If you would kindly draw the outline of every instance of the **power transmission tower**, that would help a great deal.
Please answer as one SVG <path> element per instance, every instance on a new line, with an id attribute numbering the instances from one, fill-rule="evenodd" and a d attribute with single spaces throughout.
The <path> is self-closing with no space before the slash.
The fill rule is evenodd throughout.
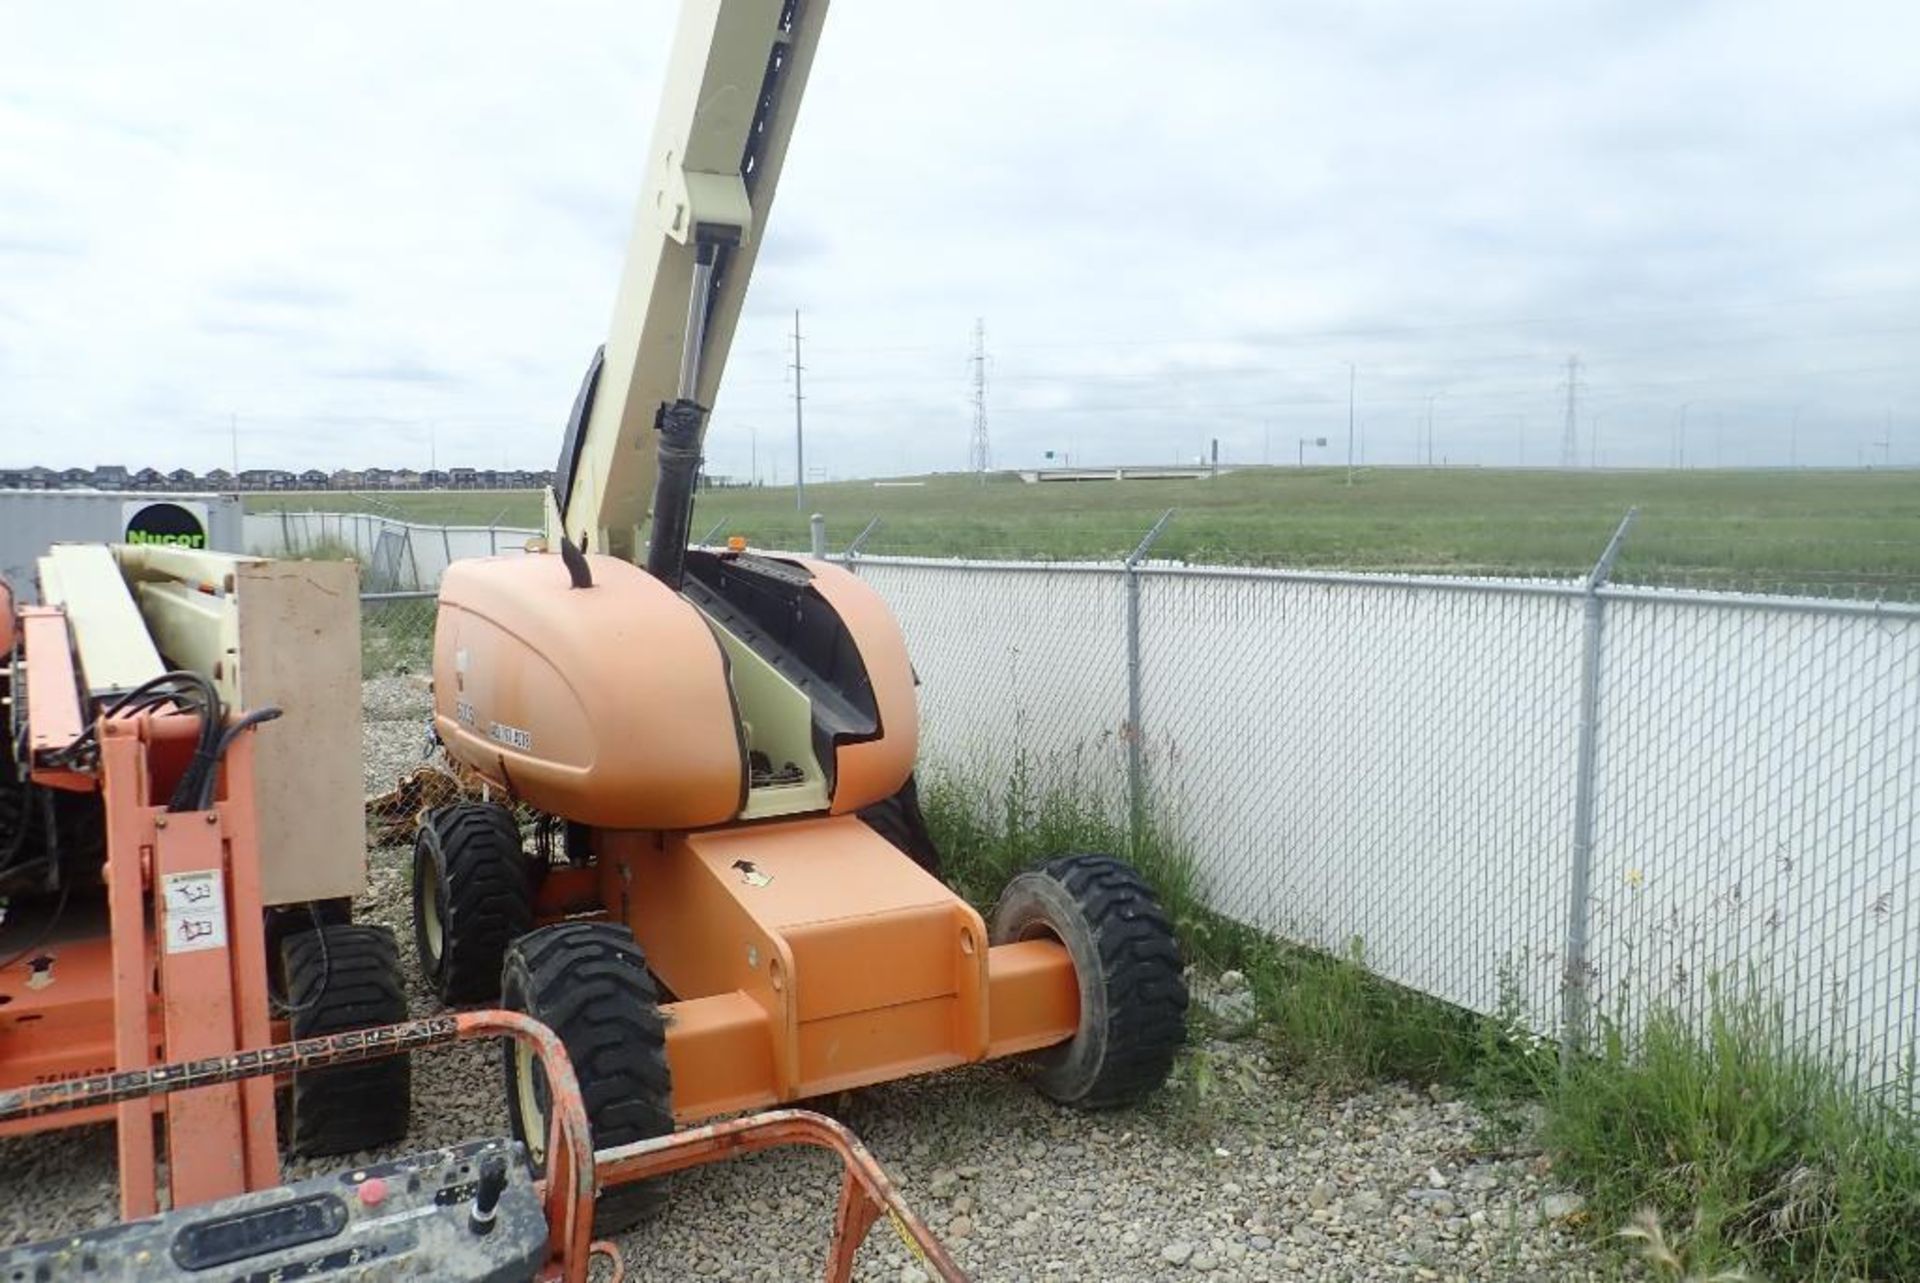
<path id="1" fill-rule="evenodd" d="M 1577 419 L 1577 401 L 1579 386 L 1579 356 L 1571 355 L 1568 359 L 1566 414 L 1561 451 L 1561 468 L 1572 469 L 1579 466 L 1579 451 Z"/>
<path id="2" fill-rule="evenodd" d="M 977 318 L 974 330 L 974 346 L 972 358 L 973 412 L 968 468 L 983 479 L 990 468 L 990 446 L 986 405 L 986 353 L 984 343 L 984 320 Z"/>
<path id="3" fill-rule="evenodd" d="M 802 386 L 803 365 L 801 360 L 802 342 L 800 311 L 796 308 L 792 335 L 794 346 L 794 355 L 791 367 L 794 378 L 794 410 L 796 457 L 795 485 L 796 489 L 796 510 L 806 512 L 803 419 L 802 404 L 804 400 Z"/>

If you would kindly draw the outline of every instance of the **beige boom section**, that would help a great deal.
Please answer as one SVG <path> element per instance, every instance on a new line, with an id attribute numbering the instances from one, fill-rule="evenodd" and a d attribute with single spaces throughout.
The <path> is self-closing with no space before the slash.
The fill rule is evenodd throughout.
<path id="1" fill-rule="evenodd" d="M 710 408 L 714 403 L 827 8 L 825 0 L 810 0 L 784 29 L 785 0 L 694 0 L 684 5 L 668 64 L 668 78 L 647 157 L 647 181 L 637 209 L 598 380 L 571 488 L 558 501 L 548 492 L 547 536 L 555 547 L 563 534 L 577 546 L 638 561 L 657 474 L 652 432 L 658 407 L 681 395 L 680 378 L 689 340 L 689 296 L 695 284 L 695 229 L 724 226 L 736 236 L 705 302 L 696 381 L 684 394 Z M 762 109 L 771 52 L 780 58 L 780 90 Z M 743 158 L 752 152 L 751 172 L 743 172 Z"/>

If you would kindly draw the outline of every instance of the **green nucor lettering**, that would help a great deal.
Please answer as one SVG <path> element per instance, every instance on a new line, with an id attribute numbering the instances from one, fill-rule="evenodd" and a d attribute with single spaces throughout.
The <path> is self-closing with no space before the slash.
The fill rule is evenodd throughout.
<path id="1" fill-rule="evenodd" d="M 206 536 L 199 534 L 160 534 L 136 530 L 127 531 L 127 542 L 136 545 L 159 545 L 192 548 L 200 548 L 204 546 Z"/>

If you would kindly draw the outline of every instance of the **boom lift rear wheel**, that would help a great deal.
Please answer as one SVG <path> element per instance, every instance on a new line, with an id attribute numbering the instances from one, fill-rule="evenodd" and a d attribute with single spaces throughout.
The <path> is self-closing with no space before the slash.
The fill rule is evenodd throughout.
<path id="1" fill-rule="evenodd" d="M 942 877 L 942 861 L 937 847 L 932 838 L 918 800 L 916 779 L 910 775 L 904 785 L 894 794 L 858 811 L 859 818 L 923 869 L 937 878 Z"/>
<path id="2" fill-rule="evenodd" d="M 422 970 L 442 1001 L 451 1005 L 490 1002 L 499 997 L 502 966 L 510 943 L 533 927 L 535 892 L 532 865 L 522 848 L 520 832 L 512 812 L 502 805 L 460 802 L 431 811 L 416 836 L 412 877 L 414 934 Z"/>
<path id="3" fill-rule="evenodd" d="M 550 1028 L 562 1040 L 577 1077 L 596 1151 L 670 1133 L 674 1126 L 670 1072 L 666 1057 L 666 1029 L 655 984 L 640 948 L 627 928 L 604 923 L 573 922 L 544 927 L 520 938 L 508 950 L 502 982 L 502 1007 L 527 1014 Z M 549 1102 L 546 1079 L 527 1047 L 516 1042 L 504 1046 L 503 1063 L 513 1136 L 525 1143 L 537 1168 L 544 1170 Z M 596 1205 L 595 1234 L 604 1237 L 625 1231 L 658 1207 L 661 1197 L 658 1182 L 644 1182 L 603 1192 Z"/>
<path id="4" fill-rule="evenodd" d="M 1129 1104 L 1162 1085 L 1184 1040 L 1188 996 L 1174 932 L 1151 889 L 1129 865 L 1109 855 L 1076 854 L 1059 857 L 1008 882 L 988 923 L 994 945 L 1050 937 L 1060 940 L 1071 956 L 1080 991 L 1080 1024 L 1074 1038 L 1031 1057 L 1034 1086 L 1056 1102 L 1089 1109 Z"/>
<path id="5" fill-rule="evenodd" d="M 405 1021 L 409 1016 L 394 937 L 386 928 L 333 922 L 286 938 L 281 948 L 289 999 L 291 1032 L 296 1039 L 343 1033 Z M 293 1075 L 289 1121 L 290 1148 L 303 1155 L 345 1154 L 397 1142 L 407 1133 L 410 1105 L 410 1062 L 405 1055 Z"/>

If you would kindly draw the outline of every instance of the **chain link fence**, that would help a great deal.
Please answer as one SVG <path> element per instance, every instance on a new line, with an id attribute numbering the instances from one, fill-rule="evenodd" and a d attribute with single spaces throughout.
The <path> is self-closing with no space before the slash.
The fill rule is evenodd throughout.
<path id="1" fill-rule="evenodd" d="M 1912 1062 L 1920 1027 L 1920 888 L 1914 877 L 1920 803 L 1920 608 L 1622 590 L 1607 594 L 1595 768 L 1596 822 L 1588 914 L 1592 925 L 1589 985 L 1594 1006 L 1632 1028 L 1652 1003 L 1697 1011 L 1716 985 L 1762 994 L 1780 1003 L 1788 1030 L 1858 1068 L 1866 1083 L 1916 1099 Z"/>
<path id="2" fill-rule="evenodd" d="M 1912 1107 L 1920 996 L 1920 889 L 1914 874 L 1920 812 L 1920 606 L 1608 584 L 1610 557 L 1583 578 L 1479 579 L 1157 564 L 1144 544 L 1127 560 L 1079 563 L 860 556 L 844 559 L 893 606 L 920 679 L 924 760 L 993 792 L 1019 774 L 1152 810 L 1156 826 L 1193 857 L 1214 910 L 1302 946 L 1356 958 L 1385 979 L 1550 1036 L 1583 1039 L 1603 1017 L 1630 1032 L 1655 1004 L 1702 1013 L 1715 985 L 1771 997 L 1801 1041 L 1843 1059 L 1863 1084 Z M 432 594 L 381 592 L 364 598 L 367 676 L 413 682 L 422 702 L 430 651 Z"/>
<path id="3" fill-rule="evenodd" d="M 361 565 L 363 590 L 375 593 L 432 592 L 448 565 L 459 559 L 523 553 L 528 540 L 541 532 L 532 529 L 502 526 L 419 525 L 371 513 L 271 511 L 244 515 L 245 546 L 249 552 L 272 557 L 348 558 Z"/>

